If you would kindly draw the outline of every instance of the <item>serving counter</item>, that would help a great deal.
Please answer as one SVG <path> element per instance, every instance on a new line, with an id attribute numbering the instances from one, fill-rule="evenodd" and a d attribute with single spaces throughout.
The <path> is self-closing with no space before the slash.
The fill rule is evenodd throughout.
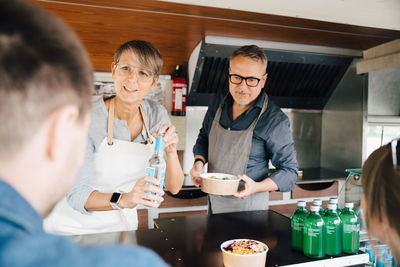
<path id="1" fill-rule="evenodd" d="M 157 219 L 155 221 L 156 229 L 114 233 L 74 236 L 79 243 L 86 244 L 108 244 L 112 243 L 137 244 L 153 249 L 170 265 L 178 267 L 189 266 L 194 267 L 223 266 L 220 248 L 221 243 L 230 239 L 245 238 L 258 240 L 267 244 L 269 248 L 266 266 L 345 266 L 360 265 L 368 262 L 368 255 L 362 252 L 352 255 L 344 254 L 338 257 L 328 257 L 318 260 L 306 257 L 300 252 L 291 249 L 291 240 L 290 219 L 276 212 L 269 210 L 261 211 L 243 212 L 209 215 L 199 215 Z"/>

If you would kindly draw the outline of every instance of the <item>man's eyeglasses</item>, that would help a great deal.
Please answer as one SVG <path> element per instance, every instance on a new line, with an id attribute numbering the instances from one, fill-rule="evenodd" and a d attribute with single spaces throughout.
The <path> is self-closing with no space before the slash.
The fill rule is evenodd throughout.
<path id="1" fill-rule="evenodd" d="M 131 66 L 127 64 L 121 63 L 117 63 L 115 66 L 116 71 L 121 75 L 125 77 L 130 76 L 134 73 L 138 80 L 138 81 L 143 83 L 150 82 L 153 78 L 153 76 L 151 72 L 143 69 L 141 68 Z"/>
<path id="2" fill-rule="evenodd" d="M 400 138 L 399 138 L 392 140 L 389 145 L 390 145 L 392 154 L 393 166 L 396 168 L 394 169 L 400 170 Z"/>
<path id="3" fill-rule="evenodd" d="M 239 75 L 235 74 L 228 74 L 229 78 L 231 83 L 234 84 L 238 85 L 242 83 L 243 80 L 245 80 L 247 86 L 252 87 L 256 87 L 259 83 L 261 79 L 254 77 L 243 77 Z"/>

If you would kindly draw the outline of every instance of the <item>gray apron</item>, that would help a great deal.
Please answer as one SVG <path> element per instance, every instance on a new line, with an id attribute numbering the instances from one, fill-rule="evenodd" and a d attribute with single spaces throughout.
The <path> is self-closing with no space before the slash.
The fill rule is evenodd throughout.
<path id="1" fill-rule="evenodd" d="M 223 100 L 217 111 L 213 121 L 209 136 L 208 157 L 208 172 L 233 174 L 234 175 L 245 174 L 252 144 L 253 131 L 260 117 L 267 107 L 268 103 L 268 96 L 266 95 L 260 114 L 246 130 L 236 131 L 225 129 L 220 125 L 219 121 L 221 116 L 222 106 L 225 100 Z M 263 210 L 268 209 L 269 192 L 262 192 L 251 195 L 246 199 L 237 198 L 233 196 L 224 196 L 209 194 L 209 212 L 212 214 L 243 211 Z"/>

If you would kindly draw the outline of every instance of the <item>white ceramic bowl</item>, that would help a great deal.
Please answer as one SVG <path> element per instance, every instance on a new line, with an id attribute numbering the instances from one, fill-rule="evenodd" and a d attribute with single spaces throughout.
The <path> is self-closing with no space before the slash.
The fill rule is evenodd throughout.
<path id="1" fill-rule="evenodd" d="M 219 173 L 204 173 L 200 175 L 201 179 L 201 190 L 206 193 L 218 195 L 233 195 L 237 192 L 240 180 L 237 176 L 229 174 Z M 223 179 L 227 177 L 229 179 Z"/>
<path id="2" fill-rule="evenodd" d="M 250 239 L 234 239 L 232 240 L 226 241 L 221 244 L 220 248 L 222 252 L 223 259 L 223 263 L 225 267 L 242 267 L 246 266 L 257 267 L 265 267 L 266 263 L 266 259 L 268 250 L 268 246 L 265 244 L 256 240 Z M 241 241 L 243 240 L 247 241 L 249 240 L 254 241 L 261 245 L 265 247 L 265 251 L 261 253 L 251 254 L 244 255 L 231 253 L 226 251 L 224 248 L 231 244 L 235 241 Z"/>

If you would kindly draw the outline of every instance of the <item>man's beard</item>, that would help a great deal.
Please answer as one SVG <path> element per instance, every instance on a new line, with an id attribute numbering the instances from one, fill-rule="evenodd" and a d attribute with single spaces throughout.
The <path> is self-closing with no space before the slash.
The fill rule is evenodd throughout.
<path id="1" fill-rule="evenodd" d="M 234 97 L 233 98 L 234 100 L 237 104 L 242 105 L 247 105 L 251 103 L 252 102 L 251 100 L 247 101 L 240 101 Z M 236 90 L 235 93 L 239 93 L 244 92 L 243 90 Z"/>

